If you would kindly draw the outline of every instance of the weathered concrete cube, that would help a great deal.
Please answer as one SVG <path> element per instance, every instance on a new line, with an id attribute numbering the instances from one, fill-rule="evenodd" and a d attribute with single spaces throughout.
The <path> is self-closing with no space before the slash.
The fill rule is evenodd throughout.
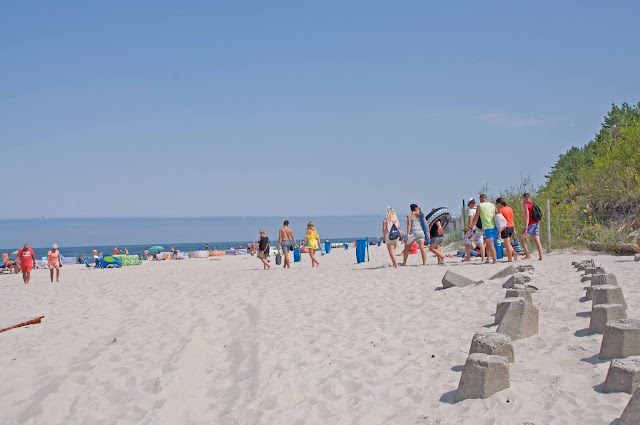
<path id="1" fill-rule="evenodd" d="M 626 319 L 627 317 L 626 308 L 620 304 L 600 304 L 593 306 L 590 321 L 588 334 L 600 333 L 604 333 L 607 322 L 611 320 Z"/>
<path id="2" fill-rule="evenodd" d="M 532 272 L 534 271 L 534 267 L 530 265 L 518 265 L 516 268 L 517 272 L 521 273 L 526 272 Z"/>
<path id="3" fill-rule="evenodd" d="M 510 297 L 512 298 L 506 298 L 498 302 L 496 306 L 496 312 L 494 318 L 494 324 L 500 324 L 510 304 L 516 302 L 521 298 L 516 298 Z"/>
<path id="4" fill-rule="evenodd" d="M 584 269 L 584 274 L 587 275 L 592 275 L 596 273 L 596 267 L 588 267 Z"/>
<path id="5" fill-rule="evenodd" d="M 626 310 L 627 306 L 622 290 L 619 286 L 609 285 L 597 285 L 591 287 L 592 306 L 600 304 L 619 304 L 623 305 Z"/>
<path id="6" fill-rule="evenodd" d="M 457 287 L 464 287 L 480 283 L 483 281 L 475 281 L 469 278 L 464 276 L 448 270 L 445 274 L 442 279 L 442 284 L 444 288 Z"/>
<path id="7" fill-rule="evenodd" d="M 457 402 L 468 399 L 485 399 L 499 391 L 509 388 L 510 384 L 509 368 L 507 358 L 503 356 L 474 353 L 467 358 L 460 380 L 455 399 Z"/>
<path id="8" fill-rule="evenodd" d="M 514 340 L 525 338 L 538 333 L 539 312 L 537 307 L 521 298 L 511 298 L 511 300 L 517 300 L 508 304 L 507 309 L 500 322 L 497 332 L 509 335 Z"/>
<path id="9" fill-rule="evenodd" d="M 635 254 L 634 257 L 634 261 L 636 262 L 640 261 L 640 254 Z"/>
<path id="10" fill-rule="evenodd" d="M 640 358 L 634 357 L 635 358 L 619 359 L 614 359 L 611 363 L 606 378 L 603 390 L 604 393 L 617 392 L 625 392 L 631 395 L 640 382 Z"/>
<path id="11" fill-rule="evenodd" d="M 620 319 L 607 322 L 603 335 L 599 357 L 601 359 L 606 359 L 627 358 L 625 357 L 640 355 L 640 320 L 634 319 Z"/>
<path id="12" fill-rule="evenodd" d="M 514 288 L 515 285 L 524 285 L 529 282 L 531 281 L 531 277 L 523 274 L 518 273 L 511 276 L 507 280 L 502 286 L 504 288 Z"/>
<path id="13" fill-rule="evenodd" d="M 617 424 L 618 425 L 636 425 L 640 424 L 640 388 L 636 388 L 633 394 Z"/>
<path id="14" fill-rule="evenodd" d="M 473 337 L 470 349 L 469 354 L 479 353 L 483 354 L 503 356 L 507 358 L 508 362 L 513 363 L 515 359 L 515 357 L 511 339 L 508 335 L 495 333 L 476 333 Z"/>
<path id="15" fill-rule="evenodd" d="M 515 289 L 509 289 L 506 291 L 505 298 L 509 298 L 516 297 L 524 298 L 526 302 L 532 303 L 531 291 L 527 289 L 517 289 L 513 288 Z"/>
<path id="16" fill-rule="evenodd" d="M 612 273 L 607 273 L 603 274 L 598 274 L 594 275 L 590 278 L 592 286 L 601 285 L 611 285 L 618 286 L 617 277 Z"/>
<path id="17" fill-rule="evenodd" d="M 509 266 L 490 277 L 491 280 L 500 278 L 504 278 L 508 276 L 516 274 L 517 272 L 516 268 L 512 265 L 509 265 Z"/>

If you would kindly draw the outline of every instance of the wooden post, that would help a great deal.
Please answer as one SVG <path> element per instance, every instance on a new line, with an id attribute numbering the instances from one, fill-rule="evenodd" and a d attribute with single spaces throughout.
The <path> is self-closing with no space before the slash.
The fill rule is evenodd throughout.
<path id="1" fill-rule="evenodd" d="M 549 199 L 546 199 L 546 219 L 547 241 L 547 252 L 550 253 L 551 251 L 551 228 L 550 223 L 551 219 L 550 212 L 550 203 Z"/>

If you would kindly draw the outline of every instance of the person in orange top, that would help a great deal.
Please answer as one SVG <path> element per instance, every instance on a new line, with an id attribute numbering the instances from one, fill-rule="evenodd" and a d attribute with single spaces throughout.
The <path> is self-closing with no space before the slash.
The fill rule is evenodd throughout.
<path id="1" fill-rule="evenodd" d="M 34 252 L 27 242 L 22 248 L 20 248 L 17 255 L 20 260 L 21 268 L 23 276 L 23 280 L 26 285 L 30 282 L 30 276 L 32 268 L 36 266 L 36 260 Z"/>
<path id="2" fill-rule="evenodd" d="M 503 215 L 506 220 L 506 225 L 505 229 L 501 233 L 501 237 L 503 240 L 503 244 L 506 248 L 507 252 L 508 261 L 511 262 L 513 257 L 513 261 L 517 261 L 518 257 L 516 253 L 511 244 L 511 239 L 515 233 L 515 225 L 513 217 L 514 213 L 511 207 L 508 206 L 506 200 L 501 197 L 496 200 L 496 206 L 499 213 Z"/>
<path id="3" fill-rule="evenodd" d="M 59 282 L 60 270 L 62 266 L 60 255 L 57 244 L 53 244 L 52 248 L 47 254 L 48 265 L 50 272 L 51 281 L 53 284 L 54 268 L 56 271 L 56 282 Z"/>

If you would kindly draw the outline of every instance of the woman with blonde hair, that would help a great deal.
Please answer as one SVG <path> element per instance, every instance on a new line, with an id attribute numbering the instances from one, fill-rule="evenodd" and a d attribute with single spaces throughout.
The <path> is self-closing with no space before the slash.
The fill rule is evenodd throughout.
<path id="1" fill-rule="evenodd" d="M 427 253 L 425 247 L 426 236 L 421 224 L 421 218 L 422 212 L 421 207 L 416 204 L 411 204 L 410 209 L 411 213 L 407 217 L 407 235 L 411 235 L 413 240 L 417 243 L 421 253 L 422 259 L 422 264 L 426 266 Z M 404 256 L 402 265 L 406 266 L 409 254 L 411 250 L 411 240 L 408 240 L 405 244 Z"/>
<path id="2" fill-rule="evenodd" d="M 320 239 L 316 230 L 313 223 L 309 222 L 307 225 L 307 231 L 303 245 L 307 244 L 306 245 L 308 249 L 310 257 L 312 261 L 312 267 L 319 266 L 319 262 L 315 258 L 315 251 L 319 248 L 320 244 Z"/>
<path id="3" fill-rule="evenodd" d="M 270 248 L 269 239 L 266 235 L 266 230 L 261 228 L 260 232 L 260 236 L 258 241 L 259 247 L 258 245 L 258 250 L 257 257 L 262 261 L 264 270 L 269 270 L 270 266 L 267 260 L 269 253 Z"/>
<path id="4" fill-rule="evenodd" d="M 388 250 L 394 268 L 398 268 L 398 264 L 395 251 L 397 246 L 397 242 L 400 241 L 403 236 L 398 219 L 397 215 L 394 209 L 389 206 L 383 221 L 382 229 L 384 240 Z"/>

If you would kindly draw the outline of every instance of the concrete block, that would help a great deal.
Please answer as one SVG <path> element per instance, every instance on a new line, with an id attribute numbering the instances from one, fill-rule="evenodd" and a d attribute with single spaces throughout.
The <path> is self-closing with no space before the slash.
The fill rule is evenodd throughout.
<path id="1" fill-rule="evenodd" d="M 623 358 L 640 355 L 640 320 L 634 319 L 620 319 L 609 321 L 605 326 L 599 357 L 601 359 L 610 359 Z"/>
<path id="2" fill-rule="evenodd" d="M 516 268 L 512 265 L 509 265 L 509 266 L 493 275 L 494 276 L 490 277 L 491 280 L 500 278 L 504 278 L 508 276 L 516 274 L 517 272 Z"/>
<path id="3" fill-rule="evenodd" d="M 619 286 L 609 285 L 597 285 L 591 287 L 592 306 L 600 304 L 619 304 L 623 305 L 626 310 L 627 306 L 622 290 Z"/>
<path id="4" fill-rule="evenodd" d="M 524 285 L 532 280 L 531 279 L 530 277 L 526 275 L 517 273 L 511 276 L 501 287 L 509 289 L 514 288 L 514 285 Z"/>
<path id="5" fill-rule="evenodd" d="M 511 339 L 508 335 L 495 333 L 476 333 L 473 337 L 469 353 L 470 354 L 478 353 L 492 355 L 497 355 L 506 357 L 509 363 L 514 363 L 515 357 Z"/>
<path id="6" fill-rule="evenodd" d="M 598 304 L 593 307 L 591 315 L 588 334 L 600 333 L 604 333 L 607 322 L 611 320 L 627 319 L 626 308 L 620 304 Z"/>
<path id="7" fill-rule="evenodd" d="M 515 298 L 512 297 L 501 300 L 497 303 L 495 316 L 494 317 L 494 324 L 500 324 L 508 308 L 512 303 L 517 302 L 520 298 Z"/>
<path id="8" fill-rule="evenodd" d="M 442 279 L 442 284 L 444 288 L 457 287 L 465 287 L 471 285 L 482 283 L 482 281 L 475 281 L 471 279 L 456 273 L 449 270 L 445 274 Z"/>
<path id="9" fill-rule="evenodd" d="M 525 338 L 538 333 L 539 312 L 537 307 L 521 298 L 511 298 L 511 300 L 517 300 L 508 305 L 498 327 L 497 332 L 509 335 L 514 340 Z"/>
<path id="10" fill-rule="evenodd" d="M 598 274 L 594 275 L 590 278 L 591 280 L 591 284 L 592 286 L 599 285 L 611 285 L 618 286 L 618 284 L 616 276 L 612 273 L 606 273 L 604 274 Z"/>
<path id="11" fill-rule="evenodd" d="M 611 362 L 605 381 L 603 392 L 607 393 L 616 392 L 624 392 L 630 394 L 634 392 L 640 382 L 640 358 L 636 357 L 635 358 L 619 359 L 615 359 Z"/>
<path id="12" fill-rule="evenodd" d="M 636 425 L 640 424 L 640 388 L 637 388 L 633 393 L 633 394 L 617 424 L 618 425 Z"/>
<path id="13" fill-rule="evenodd" d="M 636 262 L 640 261 L 640 254 L 635 254 L 634 257 L 634 261 Z"/>
<path id="14" fill-rule="evenodd" d="M 502 356 L 473 353 L 467 359 L 460 380 L 455 399 L 457 402 L 468 399 L 485 399 L 496 393 L 510 387 L 510 381 L 508 361 L 506 357 Z"/>
<path id="15" fill-rule="evenodd" d="M 509 298 L 516 297 L 524 298 L 526 302 L 532 303 L 531 291 L 527 289 L 508 289 L 505 294 L 505 298 Z"/>

